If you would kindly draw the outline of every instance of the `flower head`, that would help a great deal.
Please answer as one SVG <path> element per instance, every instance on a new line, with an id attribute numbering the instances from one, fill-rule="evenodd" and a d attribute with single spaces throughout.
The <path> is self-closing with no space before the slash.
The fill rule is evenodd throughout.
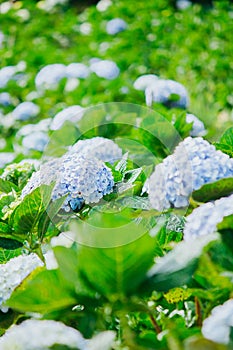
<path id="1" fill-rule="evenodd" d="M 144 74 L 146 75 L 139 76 L 135 81 L 133 85 L 136 90 L 140 90 L 145 91 L 148 86 L 152 85 L 157 82 L 159 78 L 156 75 L 152 74 Z"/>
<path id="2" fill-rule="evenodd" d="M 28 150 L 34 150 L 42 152 L 45 148 L 49 140 L 49 138 L 47 134 L 43 132 L 39 131 L 37 131 L 25 136 L 22 141 L 22 146 Z"/>
<path id="3" fill-rule="evenodd" d="M 85 64 L 79 63 L 70 63 L 66 68 L 66 73 L 68 78 L 79 78 L 84 79 L 88 77 L 90 73 L 89 69 Z"/>
<path id="4" fill-rule="evenodd" d="M 65 121 L 69 121 L 74 123 L 79 121 L 82 118 L 83 114 L 83 110 L 84 110 L 81 106 L 77 105 L 73 105 L 73 106 L 68 107 L 56 114 L 53 119 L 51 123 L 50 128 L 52 130 L 57 130 L 61 128 Z"/>
<path id="5" fill-rule="evenodd" d="M 37 88 L 45 88 L 47 89 L 52 88 L 57 85 L 62 78 L 66 77 L 66 66 L 62 64 L 51 64 L 42 68 L 37 74 L 35 79 L 35 83 Z"/>
<path id="6" fill-rule="evenodd" d="M 73 328 L 67 326 L 63 323 L 51 320 L 26 320 L 19 325 L 15 325 L 10 328 L 0 339 L 0 346 L 2 350 L 10 350 L 14 349 L 21 350 L 47 350 L 56 344 L 68 346 L 74 349 L 85 350 L 86 341 L 83 337 L 80 332 Z"/>
<path id="7" fill-rule="evenodd" d="M 145 91 L 146 102 L 147 106 L 151 106 L 152 102 L 156 102 L 161 103 L 170 107 L 174 107 L 187 108 L 189 101 L 188 94 L 186 88 L 181 84 L 175 81 L 171 80 L 162 79 L 158 79 L 156 82 L 148 86 Z"/>
<path id="8" fill-rule="evenodd" d="M 12 103 L 11 97 L 9 93 L 5 92 L 1 92 L 3 93 L 0 93 L 0 105 L 7 106 L 11 105 Z"/>
<path id="9" fill-rule="evenodd" d="M 123 19 L 119 18 L 115 18 L 107 22 L 106 28 L 106 32 L 111 35 L 114 35 L 127 29 L 127 24 Z"/>
<path id="10" fill-rule="evenodd" d="M 207 132 L 205 128 L 204 123 L 194 115 L 189 113 L 187 114 L 186 115 L 186 122 L 189 123 L 193 123 L 193 124 L 192 128 L 190 132 L 190 136 L 194 137 L 201 136 L 205 136 Z"/>
<path id="11" fill-rule="evenodd" d="M 94 157 L 104 162 L 108 162 L 113 164 L 116 160 L 119 160 L 122 156 L 122 151 L 118 145 L 111 140 L 106 138 L 100 137 L 95 137 L 93 138 L 84 140 L 80 140 L 73 145 L 68 152 L 73 153 L 82 154 L 90 157 Z"/>
<path id="12" fill-rule="evenodd" d="M 201 137 L 195 138 L 188 137 L 177 146 L 173 154 L 164 159 L 162 163 L 156 166 L 154 171 L 147 183 L 150 202 L 155 209 L 160 210 L 167 209 L 171 207 L 183 207 L 188 205 L 189 196 L 190 196 L 193 190 L 197 190 L 205 184 L 217 181 L 223 178 L 232 177 L 233 175 L 233 160 L 228 155 L 216 150 L 214 146 L 205 141 Z"/>
<path id="13" fill-rule="evenodd" d="M 230 299 L 223 304 L 218 306 L 213 309 L 210 316 L 204 320 L 202 328 L 202 333 L 204 337 L 208 339 L 217 343 L 224 344 L 228 344 L 230 341 L 230 333 L 233 326 L 233 299 Z"/>
<path id="14" fill-rule="evenodd" d="M 55 200 L 64 196 L 68 197 L 64 200 L 63 209 L 68 212 L 72 209 L 73 210 L 80 209 L 84 203 L 98 203 L 103 196 L 112 192 L 114 183 L 112 174 L 109 168 L 101 161 L 95 158 L 89 158 L 79 154 L 73 153 L 68 153 L 60 159 L 50 161 L 44 164 L 38 172 L 34 173 L 22 192 L 23 197 L 42 184 L 49 184 L 55 181 L 56 183 L 52 195 L 52 200 Z"/>
<path id="15" fill-rule="evenodd" d="M 117 78 L 120 73 L 120 71 L 118 67 L 115 62 L 108 60 L 98 60 L 94 62 L 93 62 L 90 67 L 91 71 L 92 71 L 98 76 L 104 78 L 108 80 L 112 80 L 116 78 Z"/>
<path id="16" fill-rule="evenodd" d="M 32 254 L 28 255 L 21 255 L 10 260 L 5 264 L 0 264 L 0 306 L 4 304 L 10 297 L 15 288 L 20 285 L 23 280 L 35 269 L 38 267 L 43 266 L 43 264 L 36 254 Z"/>
<path id="17" fill-rule="evenodd" d="M 40 110 L 40 109 L 35 103 L 31 102 L 22 102 L 13 110 L 12 114 L 14 118 L 15 119 L 24 121 L 34 117 L 37 116 Z"/>
<path id="18" fill-rule="evenodd" d="M 186 223 L 184 229 L 184 240 L 191 240 L 203 235 L 214 233 L 217 229 L 217 224 L 221 223 L 224 217 L 228 216 L 233 214 L 233 209 L 232 205 L 233 201 L 233 195 L 222 198 L 213 202 L 206 203 L 195 209 L 193 211 L 190 215 L 186 217 Z"/>

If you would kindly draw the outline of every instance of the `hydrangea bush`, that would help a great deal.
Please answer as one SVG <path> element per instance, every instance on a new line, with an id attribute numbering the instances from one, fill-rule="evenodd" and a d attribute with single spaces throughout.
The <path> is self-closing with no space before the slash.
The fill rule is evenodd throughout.
<path id="1" fill-rule="evenodd" d="M 81 350 L 141 350 L 145 349 L 172 350 L 230 350 L 233 346 L 232 326 L 233 278 L 233 152 L 231 55 L 232 45 L 230 26 L 233 10 L 232 3 L 227 0 L 199 4 L 189 1 L 154 0 L 147 2 L 101 0 L 96 4 L 63 0 L 27 1 L 1 1 L 0 8 L 1 29 L 0 34 L 0 332 L 0 350 Z"/>

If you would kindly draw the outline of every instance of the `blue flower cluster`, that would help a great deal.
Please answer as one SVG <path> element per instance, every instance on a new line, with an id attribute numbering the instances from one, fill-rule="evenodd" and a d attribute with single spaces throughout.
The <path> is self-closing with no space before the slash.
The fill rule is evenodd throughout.
<path id="1" fill-rule="evenodd" d="M 32 254 L 28 255 L 21 255 L 17 257 L 11 259 L 5 264 L 0 264 L 0 307 L 4 312 L 4 304 L 10 297 L 15 288 L 19 286 L 24 279 L 35 269 L 40 266 L 43 266 L 43 264 L 36 254 Z"/>
<path id="2" fill-rule="evenodd" d="M 1 93 L 0 94 L 0 105 L 4 106 L 8 106 L 12 104 L 12 100 L 10 94 L 7 92 L 3 92 Z"/>
<path id="3" fill-rule="evenodd" d="M 213 233 L 217 230 L 217 225 L 222 222 L 223 218 L 233 214 L 233 205 L 232 207 L 233 199 L 233 195 L 222 198 L 213 202 L 206 203 L 195 209 L 193 211 L 190 215 L 186 217 L 186 223 L 184 229 L 184 240 L 191 240 L 201 236 Z"/>
<path id="4" fill-rule="evenodd" d="M 42 68 L 37 74 L 35 79 L 35 83 L 37 88 L 52 88 L 56 86 L 62 78 L 66 77 L 66 66 L 63 64 L 51 64 Z"/>
<path id="5" fill-rule="evenodd" d="M 22 197 L 23 197 L 42 184 L 49 184 L 54 181 L 56 182 L 52 195 L 52 200 L 55 200 L 64 196 L 67 196 L 64 201 L 63 205 L 63 209 L 68 212 L 72 209 L 73 210 L 80 209 L 84 202 L 87 203 L 98 203 L 103 196 L 112 192 L 114 183 L 111 171 L 103 162 L 95 158 L 89 158 L 79 154 L 73 153 L 67 153 L 61 158 L 52 160 L 44 164 L 38 172 L 34 173 L 22 192 Z"/>
<path id="6" fill-rule="evenodd" d="M 73 106 L 68 107 L 61 111 L 56 114 L 53 119 L 51 123 L 50 128 L 52 130 L 57 130 L 61 128 L 65 121 L 76 122 L 77 122 L 82 118 L 83 114 L 83 110 L 84 110 L 81 106 L 77 105 L 73 105 Z"/>
<path id="7" fill-rule="evenodd" d="M 181 84 L 175 81 L 171 80 L 162 79 L 158 79 L 156 82 L 146 88 L 145 92 L 146 102 L 147 106 L 151 106 L 153 102 L 157 102 L 172 107 L 187 108 L 189 103 L 189 99 L 187 91 L 185 87 Z"/>
<path id="8" fill-rule="evenodd" d="M 119 18 L 115 18 L 107 22 L 106 28 L 106 32 L 111 35 L 113 35 L 118 34 L 118 33 L 123 31 L 126 30 L 127 26 L 127 24 L 123 19 Z"/>
<path id="9" fill-rule="evenodd" d="M 167 209 L 171 207 L 176 207 L 178 208 L 187 206 L 189 202 L 189 197 L 193 190 L 197 190 L 205 184 L 213 182 L 223 178 L 233 177 L 233 160 L 228 155 L 216 150 L 214 146 L 210 144 L 205 140 L 200 137 L 194 138 L 188 137 L 176 147 L 174 153 L 163 160 L 163 162 L 156 166 L 154 171 L 147 183 L 149 197 L 151 204 L 155 209 L 160 210 Z"/>
<path id="10" fill-rule="evenodd" d="M 25 136 L 22 141 L 22 144 L 26 151 L 27 150 L 35 150 L 41 152 L 43 152 L 45 148 L 49 141 L 49 138 L 47 134 L 43 132 L 39 131 L 37 131 Z"/>
<path id="11" fill-rule="evenodd" d="M 190 136 L 194 137 L 201 136 L 205 136 L 207 132 L 205 128 L 204 123 L 194 115 L 192 114 L 187 113 L 186 116 L 186 122 L 189 123 L 193 123 L 193 124 L 192 128 L 190 132 Z"/>
<path id="12" fill-rule="evenodd" d="M 13 110 L 12 114 L 14 118 L 14 119 L 18 120 L 25 121 L 38 115 L 40 109 L 35 103 L 31 102 L 22 102 Z"/>
<path id="13" fill-rule="evenodd" d="M 80 140 L 73 145 L 68 152 L 73 153 L 82 154 L 89 157 L 94 157 L 104 162 L 108 162 L 112 164 L 116 161 L 120 159 L 122 156 L 122 151 L 120 147 L 113 141 L 109 139 L 101 137 L 95 137 L 93 138 L 84 140 Z"/>
<path id="14" fill-rule="evenodd" d="M 158 81 L 158 76 L 153 74 L 146 74 L 138 77 L 135 81 L 133 85 L 136 90 L 138 90 L 145 91 L 147 87 L 152 85 Z"/>
<path id="15" fill-rule="evenodd" d="M 90 67 L 91 71 L 95 73 L 98 77 L 104 78 L 108 80 L 112 80 L 116 78 L 117 78 L 120 73 L 120 71 L 118 67 L 115 62 L 108 60 L 100 60 L 98 59 L 93 62 Z"/>
<path id="16" fill-rule="evenodd" d="M 213 309 L 210 316 L 204 320 L 202 328 L 202 333 L 204 337 L 214 342 L 222 344 L 228 344 L 230 341 L 230 335 L 233 325 L 233 299 L 230 299 L 223 304 L 218 306 Z"/>

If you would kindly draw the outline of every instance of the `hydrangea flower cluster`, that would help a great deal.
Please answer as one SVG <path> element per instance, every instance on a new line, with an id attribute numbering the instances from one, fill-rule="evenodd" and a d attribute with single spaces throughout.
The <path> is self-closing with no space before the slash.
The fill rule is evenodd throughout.
<path id="1" fill-rule="evenodd" d="M 154 171 L 146 184 L 148 188 L 149 197 L 151 204 L 155 209 L 160 210 L 167 209 L 171 207 L 176 207 L 178 208 L 187 206 L 189 198 L 193 190 L 197 190 L 205 184 L 210 183 L 225 178 L 233 176 L 233 159 L 229 158 L 229 156 L 215 149 L 215 147 L 204 140 L 201 137 L 195 138 L 188 137 L 176 147 L 174 153 L 163 160 L 163 162 L 156 166 Z"/>
<path id="2" fill-rule="evenodd" d="M 221 223 L 224 217 L 228 216 L 233 214 L 233 205 L 232 207 L 233 199 L 233 195 L 222 198 L 213 202 L 206 203 L 195 209 L 193 211 L 190 215 L 186 217 L 186 223 L 184 229 L 184 240 L 191 240 L 196 238 L 200 236 L 210 234 L 216 231 L 217 227 L 217 224 Z"/>
<path id="3" fill-rule="evenodd" d="M 106 32 L 111 35 L 114 35 L 127 29 L 127 24 L 123 19 L 119 18 L 115 18 L 107 22 L 106 28 Z"/>
<path id="4" fill-rule="evenodd" d="M 158 76 L 153 74 L 146 74 L 141 76 L 136 79 L 133 85 L 136 90 L 145 91 L 148 86 L 152 85 L 158 81 Z"/>
<path id="5" fill-rule="evenodd" d="M 38 267 L 43 266 L 43 264 L 36 254 L 31 254 L 29 255 L 21 255 L 10 260 L 5 264 L 0 264 L 0 307 L 3 306 L 2 311 L 4 311 L 4 304 L 10 297 L 15 288 L 20 285 L 23 280 L 35 269 Z"/>
<path id="6" fill-rule="evenodd" d="M 1 152 L 0 155 L 0 168 L 2 168 L 7 164 L 11 163 L 16 157 L 16 154 L 12 152 Z"/>
<path id="7" fill-rule="evenodd" d="M 51 64 L 42 68 L 37 74 L 35 79 L 35 83 L 37 88 L 52 88 L 57 85 L 62 78 L 66 77 L 66 66 L 63 64 Z"/>
<path id="8" fill-rule="evenodd" d="M 115 333 L 111 331 L 107 331 L 100 333 L 90 340 L 85 339 L 79 331 L 60 322 L 51 320 L 41 320 L 31 319 L 22 322 L 20 325 L 14 325 L 9 329 L 6 332 L 0 339 L 0 346 L 1 350 L 11 350 L 15 349 L 20 350 L 48 350 L 55 345 L 68 347 L 73 349 L 82 350 L 110 350 L 115 337 Z"/>
<path id="9" fill-rule="evenodd" d="M 98 77 L 104 78 L 108 80 L 112 80 L 116 78 L 117 78 L 120 73 L 120 69 L 118 67 L 115 62 L 108 60 L 95 60 L 91 65 L 90 67 L 91 71 L 95 73 Z"/>
<path id="10" fill-rule="evenodd" d="M 50 128 L 52 130 L 57 130 L 61 128 L 65 121 L 69 121 L 74 123 L 79 121 L 82 118 L 84 109 L 80 106 L 78 105 L 74 105 L 67 108 L 66 108 L 55 115 L 51 123 Z"/>
<path id="11" fill-rule="evenodd" d="M 202 328 L 202 333 L 204 337 L 208 339 L 217 343 L 224 344 L 228 344 L 230 341 L 230 333 L 233 326 L 233 299 L 230 299 L 223 304 L 218 306 L 213 309 L 210 316 L 204 320 Z"/>
<path id="12" fill-rule="evenodd" d="M 109 168 L 101 161 L 95 158 L 89 158 L 82 155 L 68 153 L 60 159 L 51 161 L 44 164 L 38 172 L 34 173 L 22 192 L 23 197 L 42 184 L 49 184 L 54 181 L 56 182 L 52 195 L 52 200 L 55 200 L 64 196 L 68 196 L 64 199 L 63 209 L 68 212 L 72 209 L 73 210 L 80 209 L 84 203 L 98 203 L 103 196 L 112 192 L 114 183 L 112 174 Z"/>
<path id="13" fill-rule="evenodd" d="M 181 84 L 175 81 L 171 80 L 162 79 L 158 79 L 156 82 L 148 86 L 145 91 L 146 102 L 147 106 L 152 106 L 152 103 L 155 102 L 161 103 L 171 107 L 187 108 L 189 103 L 189 99 L 187 91 L 185 87 Z M 175 98 L 172 98 L 174 94 Z"/>
<path id="14" fill-rule="evenodd" d="M 30 135 L 31 133 L 40 132 L 47 132 L 51 123 L 51 118 L 46 118 L 48 119 L 44 119 L 35 124 L 27 124 L 21 127 L 18 131 L 16 135 L 18 137 Z"/>
<path id="15" fill-rule="evenodd" d="M 40 152 L 44 151 L 45 148 L 49 141 L 49 138 L 47 134 L 43 132 L 39 131 L 35 132 L 34 132 L 28 135 L 23 138 L 22 143 L 23 147 L 28 150 L 35 150 Z"/>
<path id="16" fill-rule="evenodd" d="M 90 71 L 88 67 L 85 64 L 81 63 L 70 63 L 66 68 L 66 74 L 68 78 L 79 78 L 84 79 L 88 77 L 90 73 Z"/>
<path id="17" fill-rule="evenodd" d="M 3 172 L 1 176 L 2 179 L 9 181 L 18 185 L 21 180 L 26 181 L 24 180 L 28 178 L 31 176 L 35 169 L 33 164 L 25 160 L 24 162 L 16 163 L 11 164 L 7 166 L 6 167 Z"/>
<path id="18" fill-rule="evenodd" d="M 12 114 L 14 118 L 14 119 L 18 120 L 25 121 L 38 115 L 38 114 L 40 110 L 39 106 L 32 102 L 22 102 L 13 110 Z"/>
<path id="19" fill-rule="evenodd" d="M 5 106 L 3 107 L 11 105 L 12 102 L 10 94 L 7 92 L 4 92 L 0 93 L 0 105 Z"/>
<path id="20" fill-rule="evenodd" d="M 73 145 L 68 152 L 73 153 L 82 154 L 87 156 L 94 157 L 104 162 L 108 162 L 112 164 L 116 161 L 120 159 L 122 156 L 122 151 L 120 147 L 113 141 L 109 139 L 101 137 L 95 137 L 93 138 L 84 140 L 80 140 Z"/>
<path id="21" fill-rule="evenodd" d="M 13 78 L 17 71 L 17 70 L 16 66 L 7 66 L 0 69 L 0 88 L 2 88 L 6 87 L 7 83 Z"/>
<path id="22" fill-rule="evenodd" d="M 186 116 L 186 122 L 189 123 L 193 123 L 193 124 L 192 128 L 190 132 L 190 136 L 194 137 L 201 136 L 205 136 L 207 132 L 205 128 L 204 123 L 194 115 L 192 114 L 187 113 Z"/>

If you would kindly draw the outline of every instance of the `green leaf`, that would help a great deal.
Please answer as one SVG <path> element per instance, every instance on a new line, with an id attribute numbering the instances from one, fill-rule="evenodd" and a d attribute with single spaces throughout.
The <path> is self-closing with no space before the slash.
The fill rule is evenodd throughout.
<path id="1" fill-rule="evenodd" d="M 14 309 L 24 312 L 33 312 L 46 313 L 61 309 L 62 308 L 73 305 L 77 302 L 74 291 L 70 287 L 64 279 L 62 275 L 59 270 L 45 270 L 38 272 L 35 276 L 31 275 L 25 279 L 21 286 L 14 291 L 10 299 L 7 303 L 7 305 Z"/>
<path id="2" fill-rule="evenodd" d="M 76 221 L 71 224 L 71 228 L 77 234 L 76 241 L 79 242 L 78 249 L 78 260 L 81 273 L 92 287 L 101 294 L 111 298 L 112 295 L 124 295 L 133 293 L 145 277 L 146 272 L 153 262 L 153 258 L 156 244 L 156 239 L 149 236 L 146 227 L 138 220 L 132 220 L 132 215 L 130 218 L 130 210 L 124 210 L 121 212 L 111 213 L 95 213 L 85 222 Z"/>
<path id="3" fill-rule="evenodd" d="M 22 251 L 19 247 L 19 249 L 12 250 L 0 248 L 0 264 L 4 264 L 6 263 L 11 259 L 18 256 L 22 253 Z"/>
<path id="4" fill-rule="evenodd" d="M 37 225 L 42 214 L 46 209 L 48 205 L 51 198 L 52 188 L 54 187 L 46 185 L 42 185 L 34 190 L 34 191 L 26 196 L 25 197 L 19 206 L 18 206 L 13 214 L 13 227 L 16 233 L 25 233 L 32 232 L 35 226 Z"/>
<path id="5" fill-rule="evenodd" d="M 233 149 L 233 127 L 229 127 L 231 128 L 227 129 L 221 137 L 220 139 L 220 143 L 225 144 L 232 147 Z"/>
<path id="6" fill-rule="evenodd" d="M 13 183 L 9 181 L 5 180 L 1 178 L 0 179 L 0 192 L 7 193 L 11 192 L 13 190 L 18 191 L 18 187 Z"/>
<path id="7" fill-rule="evenodd" d="M 206 202 L 230 195 L 233 191 L 233 178 L 229 177 L 230 178 L 225 178 L 209 184 L 207 184 L 203 186 L 198 190 L 194 191 L 192 194 L 192 196 L 195 201 L 202 202 Z"/>
<path id="8" fill-rule="evenodd" d="M 14 250 L 19 248 L 23 246 L 23 243 L 18 241 L 19 240 L 15 240 L 10 238 L 0 237 L 0 247 L 4 249 Z"/>
<path id="9" fill-rule="evenodd" d="M 144 289 L 148 291 L 151 290 L 166 291 L 172 288 L 180 287 L 188 283 L 191 279 L 194 272 L 197 267 L 197 263 L 203 249 L 206 245 L 212 241 L 217 239 L 217 235 L 214 234 L 201 237 L 193 243 L 193 241 L 189 242 L 183 241 L 177 244 L 173 250 L 169 252 L 164 256 L 159 258 L 155 264 L 150 270 L 147 275 L 147 280 L 143 282 Z"/>

